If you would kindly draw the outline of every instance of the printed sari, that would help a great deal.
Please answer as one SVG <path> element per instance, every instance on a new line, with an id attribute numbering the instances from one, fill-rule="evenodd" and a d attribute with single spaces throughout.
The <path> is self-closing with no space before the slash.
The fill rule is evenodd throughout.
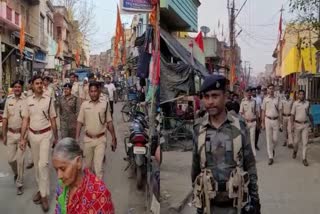
<path id="1" fill-rule="evenodd" d="M 72 200 L 68 203 L 68 195 L 69 189 L 67 186 L 63 186 L 61 181 L 59 181 L 56 191 L 56 198 L 57 202 L 55 212 L 57 214 L 114 214 L 114 208 L 113 204 L 111 200 L 111 195 L 102 180 L 99 179 L 92 173 L 87 169 L 84 169 L 84 175 L 83 180 L 81 185 L 76 191 L 74 195 L 69 200 Z"/>

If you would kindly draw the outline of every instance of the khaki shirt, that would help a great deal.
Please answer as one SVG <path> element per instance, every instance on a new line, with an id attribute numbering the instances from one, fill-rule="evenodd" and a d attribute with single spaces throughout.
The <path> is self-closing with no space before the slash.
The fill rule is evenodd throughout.
<path id="1" fill-rule="evenodd" d="M 29 127 L 34 130 L 37 131 L 42 130 L 51 126 L 50 118 L 56 118 L 56 111 L 55 111 L 53 99 L 47 95 L 43 94 L 40 99 L 38 98 L 34 95 L 27 97 L 26 102 L 26 108 L 23 109 L 22 113 L 23 117 L 29 117 L 30 119 L 30 123 Z M 50 98 L 51 100 L 51 105 L 49 108 Z"/>
<path id="2" fill-rule="evenodd" d="M 243 99 L 240 105 L 240 110 L 239 112 L 244 115 L 244 118 L 249 120 L 256 119 L 258 110 L 256 102 L 252 97 L 249 101 L 249 99 L 245 98 L 246 99 Z"/>
<path id="3" fill-rule="evenodd" d="M 309 107 L 309 102 L 307 101 L 295 101 L 293 104 L 292 110 L 291 113 L 295 118 L 296 121 L 302 122 L 306 122 L 308 119 Z"/>
<path id="4" fill-rule="evenodd" d="M 81 123 L 85 126 L 85 131 L 92 135 L 97 135 L 102 133 L 106 131 L 106 125 L 107 123 L 112 121 L 109 102 L 98 100 L 97 102 L 87 101 L 83 102 L 80 108 L 80 110 L 77 121 Z"/>
<path id="5" fill-rule="evenodd" d="M 263 99 L 262 108 L 262 110 L 265 111 L 265 116 L 270 117 L 278 117 L 281 110 L 281 106 L 280 99 L 279 97 L 274 97 L 268 96 Z"/>
<path id="6" fill-rule="evenodd" d="M 50 84 L 47 88 L 43 87 L 43 94 L 53 98 L 53 102 L 55 99 L 55 93 L 53 88 Z"/>
<path id="7" fill-rule="evenodd" d="M 82 88 L 80 98 L 86 101 L 90 101 L 89 90 L 89 84 L 85 84 L 87 85 L 83 85 Z"/>
<path id="8" fill-rule="evenodd" d="M 291 99 L 286 99 L 286 98 L 282 100 L 282 104 L 283 114 L 289 115 L 290 114 L 291 114 L 292 107 L 293 103 L 293 100 Z"/>
<path id="9" fill-rule="evenodd" d="M 71 93 L 73 95 L 77 97 L 81 96 L 80 95 L 79 93 L 79 89 L 80 87 L 79 82 L 74 82 L 72 86 Z"/>
<path id="10" fill-rule="evenodd" d="M 17 98 L 14 96 L 8 96 L 5 105 L 4 113 L 3 114 L 3 118 L 9 119 L 8 120 L 8 128 L 14 129 L 18 129 L 21 128 L 22 124 L 23 117 L 22 116 L 22 111 L 25 107 L 26 103 L 26 99 L 25 97 L 21 95 L 21 97 Z"/>

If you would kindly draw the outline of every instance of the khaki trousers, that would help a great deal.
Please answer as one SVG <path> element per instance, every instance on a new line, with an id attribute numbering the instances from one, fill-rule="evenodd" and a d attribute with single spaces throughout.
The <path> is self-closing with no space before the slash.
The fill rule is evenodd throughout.
<path id="1" fill-rule="evenodd" d="M 250 137 L 250 141 L 252 149 L 254 156 L 256 156 L 255 142 L 256 132 L 256 122 L 247 122 L 247 126 L 249 130 Z"/>
<path id="2" fill-rule="evenodd" d="M 12 169 L 14 174 L 17 175 L 16 185 L 17 187 L 21 187 L 23 186 L 24 178 L 23 180 L 24 168 L 24 152 L 19 148 L 20 136 L 21 136 L 19 132 L 15 134 L 9 131 L 8 130 L 7 137 L 8 159 L 9 165 L 10 165 Z"/>
<path id="3" fill-rule="evenodd" d="M 266 117 L 265 121 L 266 135 L 267 147 L 268 155 L 269 159 L 273 159 L 273 151 L 275 148 L 277 144 L 279 132 L 279 121 L 277 120 L 272 120 Z"/>
<path id="4" fill-rule="evenodd" d="M 283 129 L 285 133 L 286 138 L 288 145 L 293 145 L 293 140 L 292 125 L 290 115 L 289 117 L 285 116 L 283 118 Z"/>
<path id="5" fill-rule="evenodd" d="M 41 134 L 33 134 L 30 130 L 28 134 L 28 135 L 31 146 L 31 148 L 33 159 L 35 171 L 36 180 L 37 182 L 39 192 L 40 190 L 41 197 L 49 196 L 50 192 L 49 186 L 50 184 L 49 169 L 49 156 L 51 141 L 52 135 L 53 137 L 52 131 L 49 131 L 45 133 Z"/>
<path id="6" fill-rule="evenodd" d="M 97 139 L 92 139 L 86 136 L 84 138 L 83 150 L 84 152 L 85 163 L 87 167 L 93 171 L 94 171 L 98 178 L 102 179 L 103 175 L 103 161 L 105 153 L 106 143 L 107 141 L 105 136 L 103 136 Z"/>
<path id="7" fill-rule="evenodd" d="M 302 142 L 303 147 L 302 148 L 302 155 L 304 161 L 306 158 L 308 146 L 309 130 L 309 123 L 303 124 L 294 123 L 294 151 L 298 151 L 299 143 L 300 142 Z"/>

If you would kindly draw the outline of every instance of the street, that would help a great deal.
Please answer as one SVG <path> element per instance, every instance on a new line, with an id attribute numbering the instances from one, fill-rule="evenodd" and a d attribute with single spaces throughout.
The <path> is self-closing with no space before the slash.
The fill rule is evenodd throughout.
<path id="1" fill-rule="evenodd" d="M 117 133 L 118 147 L 115 153 L 111 152 L 110 141 L 108 137 L 108 146 L 106 154 L 105 172 L 104 180 L 108 188 L 112 195 L 112 199 L 115 207 L 115 213 L 120 214 L 141 214 L 145 212 L 144 203 L 144 199 L 145 195 L 144 192 L 137 191 L 134 178 L 128 179 L 128 172 L 123 172 L 127 164 L 123 159 L 125 152 L 123 141 L 127 128 L 128 124 L 123 123 L 120 111 L 122 104 L 117 104 L 115 104 L 114 121 L 114 125 Z M 0 198 L 0 213 L 6 214 L 27 213 L 39 214 L 42 213 L 41 206 L 35 205 L 32 201 L 32 197 L 36 190 L 36 183 L 34 175 L 34 169 L 25 170 L 25 193 L 21 196 L 17 196 L 12 173 L 7 162 L 6 148 L 1 141 L 0 148 L 0 187 L 1 191 Z M 55 194 L 56 175 L 54 170 L 51 165 L 51 194 L 49 199 L 51 203 L 49 214 L 54 213 L 55 199 L 54 192 Z"/>
<path id="2" fill-rule="evenodd" d="M 279 143 L 276 150 L 275 162 L 273 166 L 268 166 L 267 161 L 267 155 L 266 148 L 265 135 L 264 132 L 261 136 L 259 145 L 261 149 L 257 154 L 257 163 L 259 182 L 259 191 L 261 203 L 261 213 L 266 214 L 299 214 L 303 213 L 308 214 L 319 214 L 320 212 L 319 202 L 320 182 L 320 144 L 316 143 L 310 144 L 309 155 L 310 167 L 303 167 L 301 159 L 301 149 L 296 160 L 291 159 L 292 151 L 293 150 L 282 147 L 282 143 Z M 195 209 L 191 208 L 189 203 L 181 213 L 186 214 L 195 214 Z"/>

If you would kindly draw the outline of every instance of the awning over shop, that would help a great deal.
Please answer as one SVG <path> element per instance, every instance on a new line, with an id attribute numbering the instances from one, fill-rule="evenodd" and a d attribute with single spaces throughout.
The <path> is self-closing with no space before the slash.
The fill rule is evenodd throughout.
<path id="1" fill-rule="evenodd" d="M 161 37 L 166 44 L 166 45 L 169 49 L 170 53 L 175 57 L 180 59 L 186 64 L 192 65 L 191 64 L 191 53 L 182 45 L 169 33 L 162 29 L 160 29 L 160 33 Z M 193 67 L 199 72 L 202 77 L 208 76 L 209 75 L 207 70 L 204 65 L 202 65 L 199 61 L 194 58 L 194 63 Z"/>

